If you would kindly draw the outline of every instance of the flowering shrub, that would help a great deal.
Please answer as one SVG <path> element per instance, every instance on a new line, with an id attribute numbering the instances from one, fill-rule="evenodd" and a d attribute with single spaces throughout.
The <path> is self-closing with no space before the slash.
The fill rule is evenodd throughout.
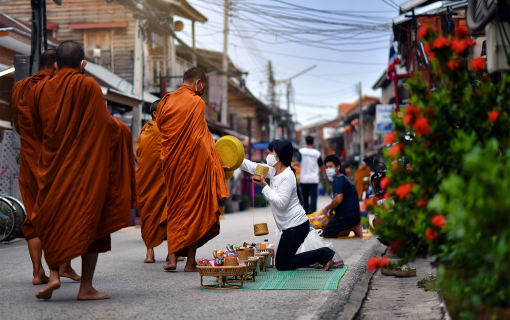
<path id="1" fill-rule="evenodd" d="M 429 201 L 439 192 L 439 187 L 444 178 L 452 174 L 461 174 L 463 156 L 472 150 L 473 144 L 466 143 L 466 140 L 475 141 L 483 146 L 491 139 L 495 139 L 503 149 L 510 145 L 510 76 L 504 73 L 500 79 L 494 76 L 492 80 L 484 73 L 485 58 L 468 59 L 470 49 L 475 43 L 468 35 L 468 30 L 463 27 L 457 28 L 455 37 L 439 34 L 426 24 L 419 29 L 418 36 L 424 43 L 425 49 L 432 67 L 436 89 L 432 92 L 420 73 L 415 73 L 412 79 L 408 80 L 408 88 L 411 93 L 410 104 L 399 116 L 393 115 L 393 131 L 384 140 L 389 149 L 384 154 L 389 165 L 388 180 L 384 181 L 389 193 L 386 197 L 393 197 L 395 203 L 389 211 L 382 207 L 375 207 L 381 222 L 373 231 L 391 243 L 398 240 L 400 244 L 398 252 L 402 259 L 401 264 L 419 257 L 439 254 L 448 239 L 446 235 L 448 214 L 430 209 Z"/>
<path id="2" fill-rule="evenodd" d="M 494 316 L 503 307 L 510 308 L 510 235 L 510 150 L 500 150 L 496 139 L 488 142 L 485 148 L 475 147 L 473 151 L 465 155 L 462 163 L 463 169 L 460 174 L 451 173 L 440 185 L 439 192 L 430 202 L 431 209 L 445 213 L 448 218 L 447 225 L 442 215 L 434 217 L 432 223 L 438 227 L 446 229 L 446 242 L 438 256 L 452 264 L 447 268 L 440 266 L 438 272 L 438 278 L 443 296 L 452 302 L 447 304 L 453 319 L 458 311 L 477 313 L 484 307 L 486 312 Z"/>
<path id="3" fill-rule="evenodd" d="M 486 233 L 494 246 L 503 241 L 505 247 L 501 250 L 508 255 L 509 236 L 498 238 L 501 225 L 497 226 L 496 212 L 501 212 L 494 197 L 509 191 L 508 185 L 498 193 L 487 190 L 475 195 L 475 183 L 470 190 L 471 198 L 463 197 L 463 205 L 471 209 L 463 213 L 456 211 L 454 197 L 460 197 L 461 176 L 465 175 L 465 158 L 477 145 L 483 148 L 494 143 L 502 150 L 509 150 L 510 143 L 510 76 L 506 74 L 488 76 L 485 72 L 485 58 L 467 59 L 474 41 L 468 37 L 468 30 L 462 27 L 457 29 L 455 37 L 438 34 L 429 26 L 425 25 L 419 28 L 418 36 L 424 43 L 424 48 L 432 67 L 436 88 L 432 92 L 420 73 L 415 73 L 412 79 L 408 80 L 408 88 L 411 94 L 410 104 L 402 115 L 393 115 L 392 134 L 384 140 L 389 149 L 385 153 L 387 163 L 391 163 L 388 175 L 390 181 L 388 193 L 395 200 L 393 205 L 374 208 L 380 220 L 373 229 L 375 233 L 392 244 L 390 249 L 401 257 L 400 265 L 418 257 L 436 255 L 442 260 L 454 259 L 454 265 L 486 268 L 482 255 L 494 248 L 476 248 L 480 235 Z M 495 296 L 509 298 L 507 290 L 490 295 L 487 291 L 497 278 L 502 279 L 500 275 L 494 275 L 480 294 L 475 295 L 468 301 L 495 305 L 500 302 Z M 469 241 L 471 252 L 477 251 L 479 260 L 471 264 L 467 258 L 467 250 L 459 252 L 452 248 L 467 248 L 465 241 Z M 492 209 L 493 218 L 484 220 L 483 206 L 486 202 Z M 456 190 L 450 190 L 443 184 L 450 180 L 458 182 Z M 434 197 L 451 201 L 438 205 Z M 484 169 L 478 171 L 480 179 L 489 184 L 483 177 Z M 506 207 L 506 226 L 508 231 L 508 212 L 510 207 Z M 489 262 L 501 253 L 494 251 Z M 401 170 L 410 164 L 412 170 Z M 470 223 L 470 229 L 464 227 L 463 223 Z M 484 228 L 484 230 L 477 233 L 475 228 Z M 467 287 L 481 289 L 482 285 Z M 489 179 L 498 179 L 496 174 Z M 492 150 L 493 158 L 497 150 Z M 449 192 L 444 197 L 441 192 Z M 474 214 L 475 206 L 479 211 Z M 397 242 L 398 248 L 392 247 Z"/>

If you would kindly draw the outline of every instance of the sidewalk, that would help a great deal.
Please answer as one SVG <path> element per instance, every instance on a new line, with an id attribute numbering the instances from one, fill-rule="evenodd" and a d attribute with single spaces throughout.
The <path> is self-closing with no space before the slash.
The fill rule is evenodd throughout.
<path id="1" fill-rule="evenodd" d="M 416 268 L 417 272 L 417 277 L 400 278 L 382 275 L 378 270 L 373 276 L 368 287 L 368 292 L 355 320 L 367 320 L 394 319 L 399 318 L 404 319 L 437 320 L 446 319 L 443 305 L 438 293 L 430 291 L 427 292 L 422 288 L 417 287 L 417 282 L 431 275 L 435 275 L 435 270 L 431 267 L 430 262 L 434 259 L 428 258 L 409 263 L 411 268 Z M 398 260 L 398 256 L 388 255 L 389 260 Z"/>

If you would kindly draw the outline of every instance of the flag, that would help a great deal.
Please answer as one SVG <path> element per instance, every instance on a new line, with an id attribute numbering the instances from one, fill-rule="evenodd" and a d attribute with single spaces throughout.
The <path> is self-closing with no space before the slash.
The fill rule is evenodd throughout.
<path id="1" fill-rule="evenodd" d="M 391 80 L 391 81 L 395 83 L 396 77 L 395 78 L 396 74 L 395 66 L 401 62 L 398 56 L 398 54 L 394 47 L 393 38 L 390 38 L 390 44 L 389 57 L 387 73 L 387 78 Z"/>

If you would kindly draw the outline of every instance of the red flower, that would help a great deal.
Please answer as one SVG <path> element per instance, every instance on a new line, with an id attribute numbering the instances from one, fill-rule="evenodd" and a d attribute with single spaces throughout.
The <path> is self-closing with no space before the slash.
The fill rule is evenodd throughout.
<path id="1" fill-rule="evenodd" d="M 368 208 L 372 206 L 373 206 L 374 203 L 372 198 L 366 198 L 364 201 L 365 207 Z"/>
<path id="2" fill-rule="evenodd" d="M 435 113 L 435 109 L 432 107 L 427 107 L 424 112 L 425 116 L 429 118 L 431 118 Z"/>
<path id="3" fill-rule="evenodd" d="M 423 117 L 422 117 L 415 121 L 414 127 L 416 131 L 416 134 L 419 135 L 425 134 L 426 135 L 430 133 L 431 132 L 431 128 L 430 127 L 427 119 Z"/>
<path id="4" fill-rule="evenodd" d="M 380 185 L 381 189 L 386 190 L 390 184 L 390 180 L 389 177 L 386 176 L 381 180 Z"/>
<path id="5" fill-rule="evenodd" d="M 486 62 L 485 58 L 481 57 L 479 57 L 471 60 L 470 64 L 470 68 L 478 72 L 479 71 L 483 70 L 485 68 Z"/>
<path id="6" fill-rule="evenodd" d="M 455 31 L 455 35 L 458 37 L 466 37 L 469 33 L 469 28 L 465 26 L 459 26 Z"/>
<path id="7" fill-rule="evenodd" d="M 413 168 L 411 164 L 409 164 L 406 166 L 406 170 L 411 171 L 413 170 Z"/>
<path id="8" fill-rule="evenodd" d="M 384 140 L 384 144 L 386 145 L 390 145 L 393 144 L 397 136 L 397 134 L 393 132 L 391 132 L 387 134 Z"/>
<path id="9" fill-rule="evenodd" d="M 447 65 L 448 65 L 448 66 L 451 70 L 455 70 L 459 65 L 458 62 L 454 61 L 455 60 L 450 60 Z"/>
<path id="10" fill-rule="evenodd" d="M 439 49 L 450 46 L 450 41 L 445 37 L 441 36 L 437 38 L 433 41 L 432 48 Z"/>
<path id="11" fill-rule="evenodd" d="M 375 256 L 371 258 L 370 258 L 367 263 L 366 268 L 369 272 L 372 272 L 377 270 L 378 268 L 378 261 L 379 259 Z"/>
<path id="12" fill-rule="evenodd" d="M 420 207 L 424 207 L 429 203 L 425 200 L 420 199 L 420 200 L 417 201 L 417 206 Z"/>
<path id="13" fill-rule="evenodd" d="M 442 228 L 445 224 L 445 217 L 442 215 L 435 215 L 431 220 L 433 225 Z"/>
<path id="14" fill-rule="evenodd" d="M 452 50 L 459 54 L 465 51 L 469 46 L 468 42 L 464 40 L 460 40 L 456 38 L 455 37 L 452 41 L 451 46 Z"/>
<path id="15" fill-rule="evenodd" d="M 430 61 L 435 60 L 436 60 L 435 54 L 432 50 L 431 44 L 427 43 L 424 45 L 424 50 L 427 55 Z"/>
<path id="16" fill-rule="evenodd" d="M 418 38 L 419 40 L 423 40 L 423 39 L 427 34 L 430 28 L 430 25 L 426 24 L 422 24 L 418 30 L 417 32 Z"/>
<path id="17" fill-rule="evenodd" d="M 497 119 L 499 115 L 499 111 L 495 110 L 492 111 L 488 114 L 488 118 L 490 122 L 495 122 Z"/>
<path id="18" fill-rule="evenodd" d="M 404 149 L 404 145 L 400 143 L 395 145 L 394 145 L 390 148 L 389 153 L 390 157 L 394 158 L 395 156 L 399 156 L 403 153 Z"/>
<path id="19" fill-rule="evenodd" d="M 379 260 L 378 265 L 380 267 L 388 267 L 389 265 L 388 258 L 389 257 L 385 256 L 383 258 Z"/>
<path id="20" fill-rule="evenodd" d="M 436 239 L 438 235 L 438 232 L 439 231 L 428 228 L 427 227 L 425 234 L 425 235 L 429 241 L 432 241 Z"/>
<path id="21" fill-rule="evenodd" d="M 398 252 L 405 244 L 404 240 L 398 239 L 393 242 L 393 243 L 388 246 L 388 252 L 394 254 Z"/>
<path id="22" fill-rule="evenodd" d="M 411 115 L 405 115 L 404 118 L 404 124 L 407 125 L 412 125 L 412 121 L 413 119 Z"/>
<path id="23" fill-rule="evenodd" d="M 419 115 L 421 114 L 421 110 L 420 108 L 416 106 L 411 104 L 406 109 L 406 115 Z"/>
<path id="24" fill-rule="evenodd" d="M 395 190 L 395 194 L 399 196 L 399 198 L 404 199 L 410 196 L 412 185 L 409 183 L 405 183 L 401 185 Z"/>

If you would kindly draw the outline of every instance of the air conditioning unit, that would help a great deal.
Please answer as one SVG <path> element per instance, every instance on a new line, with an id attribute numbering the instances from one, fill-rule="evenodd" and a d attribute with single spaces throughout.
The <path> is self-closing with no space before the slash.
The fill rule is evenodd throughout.
<path id="1" fill-rule="evenodd" d="M 510 53 L 510 42 L 508 41 L 510 37 L 510 24 L 507 22 L 500 22 L 492 21 L 486 25 L 485 29 L 487 38 L 486 43 L 487 64 L 488 72 L 490 73 L 510 70 L 507 53 Z"/>

